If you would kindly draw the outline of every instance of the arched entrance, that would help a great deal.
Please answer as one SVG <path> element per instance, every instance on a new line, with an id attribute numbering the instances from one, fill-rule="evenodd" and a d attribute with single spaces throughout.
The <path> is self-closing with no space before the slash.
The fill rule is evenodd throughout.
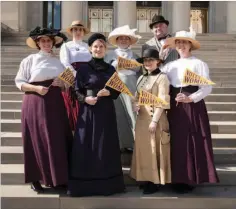
<path id="1" fill-rule="evenodd" d="M 202 1 L 201 2 L 197 1 L 191 1 L 191 8 L 190 23 L 191 25 L 197 33 L 207 33 L 208 31 L 208 13 L 209 3 L 207 0 L 206 2 Z"/>
<path id="2" fill-rule="evenodd" d="M 89 20 L 90 24 L 91 32 L 110 32 L 112 31 L 113 21 L 113 1 L 88 1 L 89 13 Z"/>
<path id="3" fill-rule="evenodd" d="M 156 13 L 157 15 L 161 13 L 161 1 L 138 1 L 136 2 L 137 10 L 137 28 L 139 32 L 150 32 L 149 24 L 151 23 L 152 18 Z"/>

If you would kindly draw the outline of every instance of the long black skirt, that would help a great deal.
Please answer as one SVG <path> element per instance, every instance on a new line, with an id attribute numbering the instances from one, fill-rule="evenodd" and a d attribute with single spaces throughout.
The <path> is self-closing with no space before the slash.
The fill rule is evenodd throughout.
<path id="1" fill-rule="evenodd" d="M 42 96 L 34 92 L 26 92 L 23 99 L 22 110 L 22 132 L 24 151 L 25 181 L 25 183 L 40 181 L 46 185 L 52 185 L 54 186 L 68 184 L 68 153 L 69 143 L 72 139 L 72 133 L 71 133 L 68 119 L 62 95 L 61 94 L 61 89 L 58 87 L 51 86 L 47 94 Z M 53 81 L 51 80 L 40 82 L 31 83 L 35 85 L 49 86 Z"/>
<path id="2" fill-rule="evenodd" d="M 202 100 L 196 103 L 178 103 L 177 107 L 175 102 L 176 95 L 180 92 L 180 88 L 174 88 L 172 85 L 170 89 L 171 103 L 171 107 L 168 113 L 168 117 L 170 126 L 171 142 L 171 156 L 172 178 L 172 183 L 183 183 L 187 184 L 192 185 L 198 184 L 206 182 L 213 183 L 219 182 L 214 163 L 214 160 L 210 126 L 207 111 L 204 100 Z M 197 91 L 199 87 L 193 86 L 182 87 L 182 92 L 188 95 Z"/>
<path id="3" fill-rule="evenodd" d="M 111 195 L 111 194 L 123 192 L 125 187 L 124 184 L 119 143 L 116 121 L 115 110 L 112 99 L 103 97 L 105 98 L 100 98 L 96 105 L 92 106 L 85 103 L 80 105 L 80 109 L 72 149 L 70 167 L 70 179 L 68 185 L 68 189 L 71 196 L 82 196 L 105 195 Z"/>

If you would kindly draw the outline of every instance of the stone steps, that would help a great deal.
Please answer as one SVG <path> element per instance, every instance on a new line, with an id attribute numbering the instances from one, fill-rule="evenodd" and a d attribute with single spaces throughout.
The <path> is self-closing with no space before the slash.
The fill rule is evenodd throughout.
<path id="1" fill-rule="evenodd" d="M 236 187 L 232 186 L 198 186 L 192 193 L 186 194 L 176 194 L 167 186 L 160 191 L 152 195 L 142 195 L 142 191 L 141 191 L 135 187 L 127 187 L 127 192 L 123 194 L 119 194 L 108 197 L 89 197 L 71 198 L 66 196 L 64 192 L 57 193 L 51 189 L 48 189 L 46 194 L 37 194 L 30 189 L 28 185 L 2 185 L 2 207 L 5 209 L 54 209 L 75 209 L 82 208 L 91 209 L 95 208 L 100 209 L 234 209 L 236 204 Z"/>
<path id="2" fill-rule="evenodd" d="M 1 175 L 1 181 L 2 185 L 24 185 L 24 165 L 22 164 L 2 164 L 0 165 Z M 211 186 L 215 185 L 216 186 L 236 186 L 236 177 L 235 179 L 236 171 L 236 165 L 218 165 L 217 164 L 216 169 L 219 176 L 220 182 L 221 183 L 213 184 Z M 132 179 L 131 179 L 129 175 L 130 169 L 129 167 L 123 167 L 124 179 L 126 186 L 137 186 L 137 182 Z"/>
<path id="3" fill-rule="evenodd" d="M 215 134 L 236 134 L 236 122 L 234 121 L 210 121 L 211 128 L 211 132 Z M 19 119 L 2 119 L 1 122 L 1 128 L 2 132 L 21 132 L 21 120 Z"/>
<path id="4" fill-rule="evenodd" d="M 232 87 L 213 87 L 212 92 L 212 94 L 235 94 L 236 92 L 236 86 Z M 12 92 L 16 92 L 18 91 L 19 93 L 19 89 L 14 85 L 1 85 L 1 92 L 7 92 L 5 93 Z"/>
<path id="5" fill-rule="evenodd" d="M 2 146 L 0 147 L 1 159 L 1 163 L 4 164 L 23 164 L 23 147 L 21 146 Z M 219 165 L 232 164 L 236 164 L 236 147 L 229 147 L 231 148 L 225 147 L 214 147 L 214 159 L 216 164 Z M 130 154 L 124 154 L 122 157 L 122 165 L 125 166 L 130 166 L 131 162 L 132 155 Z M 231 139 L 234 140 L 236 139 Z"/>
<path id="6" fill-rule="evenodd" d="M 236 102 L 217 102 L 213 101 L 215 102 L 206 102 L 207 109 L 210 111 L 236 111 Z M 22 101 L 16 100 L 1 100 L 1 109 L 20 109 L 22 104 Z M 224 103 L 224 107 L 223 105 Z"/>
<path id="7" fill-rule="evenodd" d="M 221 86 L 225 84 L 228 84 L 233 86 L 234 83 L 236 87 L 236 70 L 234 74 L 234 72 L 229 73 L 232 75 L 228 78 L 222 76 L 221 78 L 221 74 L 223 73 L 216 73 L 212 72 L 210 75 L 210 79 L 217 84 L 215 85 L 217 86 Z M 7 86 L 11 86 L 15 85 L 15 81 L 13 80 L 2 80 L 1 83 L 1 85 Z"/>
<path id="8" fill-rule="evenodd" d="M 213 132 L 212 136 L 213 146 L 215 148 L 232 148 L 236 147 L 236 134 L 214 134 Z M 22 146 L 23 145 L 21 132 L 2 132 L 1 135 L 1 145 L 6 147 L 10 146 L 11 147 L 18 146 Z"/>

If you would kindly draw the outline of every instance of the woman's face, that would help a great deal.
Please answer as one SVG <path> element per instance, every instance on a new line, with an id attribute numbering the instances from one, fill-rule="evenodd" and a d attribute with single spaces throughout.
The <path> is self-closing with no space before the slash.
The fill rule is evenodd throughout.
<path id="1" fill-rule="evenodd" d="M 186 40 L 176 40 L 175 43 L 176 44 L 176 48 L 177 52 L 181 55 L 182 54 L 189 54 L 191 50 L 192 45 L 191 42 L 190 42 Z"/>
<path id="2" fill-rule="evenodd" d="M 95 41 L 94 41 L 92 45 L 90 51 L 91 49 L 92 55 L 93 57 L 98 58 L 103 58 L 105 55 L 106 51 L 106 47 L 104 43 L 101 42 L 103 41 L 97 40 Z"/>
<path id="3" fill-rule="evenodd" d="M 39 45 L 40 50 L 44 51 L 48 53 L 50 52 L 53 46 L 53 40 L 49 37 L 45 37 L 47 36 L 39 38 L 38 42 L 37 40 L 38 47 Z"/>
<path id="4" fill-rule="evenodd" d="M 71 29 L 73 38 L 75 40 L 82 40 L 84 36 L 84 29 L 79 27 L 76 27 Z"/>
<path id="5" fill-rule="evenodd" d="M 154 58 L 144 58 L 144 65 L 145 69 L 149 71 L 150 72 L 155 71 L 153 70 L 157 69 L 157 67 L 160 62 L 160 61 Z"/>
<path id="6" fill-rule="evenodd" d="M 131 39 L 127 36 L 120 36 L 118 37 L 116 43 L 117 41 L 117 46 L 122 49 L 124 49 L 128 48 L 131 44 Z"/>

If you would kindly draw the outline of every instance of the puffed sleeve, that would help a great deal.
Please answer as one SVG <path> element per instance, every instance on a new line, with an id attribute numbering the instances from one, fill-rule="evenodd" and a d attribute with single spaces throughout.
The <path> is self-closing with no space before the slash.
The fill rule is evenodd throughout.
<path id="1" fill-rule="evenodd" d="M 164 64 L 162 63 L 159 67 L 159 68 L 161 71 L 162 72 L 166 74 L 168 73 L 169 65 L 170 64 Z"/>
<path id="2" fill-rule="evenodd" d="M 142 75 L 138 78 L 136 86 L 136 90 L 134 100 L 136 102 L 138 102 L 139 98 L 139 94 L 140 95 L 138 91 L 138 85 L 142 79 L 143 77 L 143 75 Z"/>
<path id="3" fill-rule="evenodd" d="M 76 72 L 74 68 L 71 64 L 70 60 L 70 56 L 68 46 L 67 48 L 66 43 L 65 43 L 61 46 L 60 51 L 60 60 L 63 65 L 66 68 L 70 68 L 73 72 L 75 77 Z"/>
<path id="4" fill-rule="evenodd" d="M 155 109 L 155 112 L 154 112 L 152 121 L 157 122 L 158 122 L 164 109 L 170 109 L 170 103 L 169 86 L 169 81 L 166 75 L 164 74 L 162 74 L 162 78 L 160 82 L 159 81 L 158 90 L 158 94 L 157 96 L 163 100 L 167 102 L 167 103 L 168 104 L 163 107 L 159 107 Z"/>
<path id="5" fill-rule="evenodd" d="M 28 83 L 30 79 L 31 74 L 30 72 L 32 64 L 33 55 L 29 55 L 29 56 L 22 60 L 22 62 L 20 64 L 18 72 L 15 78 L 15 83 L 18 89 L 19 88 L 21 91 L 22 84 Z"/>
<path id="6" fill-rule="evenodd" d="M 75 84 L 75 91 L 77 99 L 79 103 L 84 103 L 85 101 L 86 96 L 84 95 L 83 90 L 84 89 L 83 80 L 81 75 L 81 71 L 79 71 L 76 73 Z"/>
<path id="7" fill-rule="evenodd" d="M 117 99 L 121 92 L 117 91 L 114 89 L 110 87 L 106 86 L 105 88 L 110 91 L 110 96 L 113 100 Z M 108 72 L 112 74 L 111 75 L 110 77 L 116 72 L 114 67 L 111 65 L 110 66 L 109 71 L 111 72 Z"/>
<path id="8" fill-rule="evenodd" d="M 212 86 L 210 85 L 200 85 L 198 91 L 188 96 L 194 101 L 192 102 L 196 103 L 203 99 L 210 94 L 212 90 Z M 208 65 L 204 62 L 201 61 L 197 64 L 196 69 L 196 73 L 201 76 L 205 78 L 210 80 L 209 74 L 209 70 Z"/>

